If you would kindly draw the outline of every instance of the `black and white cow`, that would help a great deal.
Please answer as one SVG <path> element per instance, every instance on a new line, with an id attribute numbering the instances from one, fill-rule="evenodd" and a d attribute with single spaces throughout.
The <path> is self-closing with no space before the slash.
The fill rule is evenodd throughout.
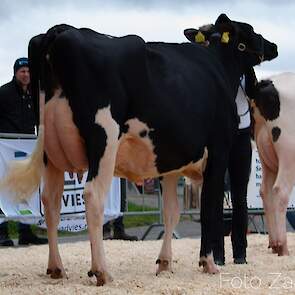
<path id="1" fill-rule="evenodd" d="M 277 57 L 277 47 L 253 31 L 251 25 L 230 20 L 226 15 L 221 14 L 216 21 L 208 49 L 194 43 L 178 43 L 146 42 L 138 36 L 132 35 L 118 38 L 100 34 L 89 29 L 77 29 L 67 25 L 57 25 L 45 33 L 32 38 L 29 45 L 33 93 L 36 106 L 41 102 L 38 147 L 23 168 L 12 169 L 5 183 L 25 196 L 36 188 L 43 174 L 45 185 L 42 198 L 44 204 L 49 240 L 49 260 L 47 273 L 53 278 L 62 277 L 65 273 L 58 250 L 56 229 L 59 221 L 60 200 L 62 195 L 64 171 L 80 172 L 89 169 L 88 177 L 84 192 L 92 261 L 89 276 L 96 275 L 97 285 L 102 285 L 110 280 L 105 260 L 102 233 L 104 199 L 114 174 L 135 181 L 163 175 L 163 188 L 165 232 L 163 244 L 157 261 L 158 265 L 157 273 L 171 269 L 172 250 L 171 239 L 173 231 L 179 219 L 176 185 L 179 174 L 201 181 L 204 168 L 204 159 L 207 158 L 202 195 L 212 205 L 202 209 L 202 241 L 200 261 L 206 272 L 215 273 L 217 269 L 212 258 L 212 239 L 216 227 L 215 220 L 216 197 L 223 196 L 223 180 L 232 137 L 237 125 L 237 115 L 234 101 L 239 83 L 239 78 L 246 68 Z M 28 168 L 34 173 L 35 184 L 26 180 L 24 170 Z M 189 39 L 194 38 L 199 30 L 190 30 L 185 32 Z M 45 96 L 45 109 L 42 102 Z"/>
<path id="2" fill-rule="evenodd" d="M 260 191 L 263 202 L 268 229 L 269 235 L 269 245 L 277 255 L 288 255 L 287 239 L 286 232 L 286 213 L 290 195 L 295 183 L 295 130 L 294 125 L 295 99 L 295 73 L 282 73 L 258 82 L 257 89 L 253 101 L 255 123 L 254 128 L 255 139 L 260 157 L 262 168 L 262 183 Z"/>

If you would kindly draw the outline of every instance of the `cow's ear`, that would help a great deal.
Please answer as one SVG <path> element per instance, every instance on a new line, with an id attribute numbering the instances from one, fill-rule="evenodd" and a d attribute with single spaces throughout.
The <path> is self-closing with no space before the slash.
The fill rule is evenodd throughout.
<path id="1" fill-rule="evenodd" d="M 230 23 L 231 23 L 231 21 L 227 16 L 226 14 L 220 14 L 215 23 L 215 25 Z"/>
<path id="2" fill-rule="evenodd" d="M 215 27 L 217 31 L 218 31 L 222 34 L 224 32 L 229 32 L 233 31 L 233 28 L 234 24 L 225 14 L 221 14 L 217 19 L 215 23 Z"/>
<path id="3" fill-rule="evenodd" d="M 196 37 L 199 32 L 199 30 L 192 28 L 187 28 L 189 29 L 185 29 L 184 32 L 185 37 L 191 42 L 194 42 L 192 43 L 196 42 Z"/>
<path id="4" fill-rule="evenodd" d="M 234 23 L 224 14 L 221 14 L 216 21 L 215 25 L 216 31 L 218 31 L 220 34 L 221 35 L 220 42 L 225 44 L 229 43 L 231 38 L 235 31 L 234 27 Z"/>

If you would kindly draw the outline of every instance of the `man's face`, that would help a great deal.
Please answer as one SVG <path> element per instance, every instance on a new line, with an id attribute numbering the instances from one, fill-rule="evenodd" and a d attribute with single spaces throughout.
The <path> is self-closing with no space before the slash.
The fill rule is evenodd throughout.
<path id="1" fill-rule="evenodd" d="M 29 67 L 23 67 L 19 68 L 17 72 L 15 74 L 16 79 L 21 86 L 27 86 L 30 82 L 30 80 Z"/>

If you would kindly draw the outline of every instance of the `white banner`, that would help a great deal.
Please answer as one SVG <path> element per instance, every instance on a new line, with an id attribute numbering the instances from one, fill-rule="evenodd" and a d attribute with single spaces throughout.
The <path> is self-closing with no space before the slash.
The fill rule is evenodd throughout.
<path id="1" fill-rule="evenodd" d="M 257 148 L 252 149 L 252 157 L 251 172 L 249 181 L 248 186 L 248 191 L 247 198 L 248 208 L 253 209 L 259 209 L 263 208 L 263 205 L 261 197 L 259 192 L 262 181 L 262 169 L 260 160 Z M 294 187 L 289 201 L 288 209 L 289 208 L 295 208 L 295 192 Z"/>
<path id="2" fill-rule="evenodd" d="M 61 221 L 59 225 L 59 230 L 78 231 L 83 230 L 87 228 L 85 217 L 85 208 L 83 191 L 87 176 L 87 173 L 84 174 L 81 185 L 77 180 L 77 176 L 75 174 L 73 179 L 70 179 L 69 174 L 65 172 L 65 181 L 64 190 L 61 202 Z M 40 226 L 45 226 L 44 217 L 44 208 L 41 201 L 40 188 L 29 200 L 23 203 L 16 203 L 12 202 L 8 192 L 1 192 L 0 197 L 0 208 L 7 217 L 23 216 L 25 217 L 17 220 L 26 223 L 36 223 Z M 29 155 L 30 155 L 35 146 L 36 140 L 34 139 L 0 139 L 0 177 L 3 177 L 7 168 L 9 161 L 23 159 Z M 114 176 L 111 187 L 106 200 L 104 214 L 105 212 L 105 222 L 114 219 L 120 215 L 120 179 L 115 177 Z"/>

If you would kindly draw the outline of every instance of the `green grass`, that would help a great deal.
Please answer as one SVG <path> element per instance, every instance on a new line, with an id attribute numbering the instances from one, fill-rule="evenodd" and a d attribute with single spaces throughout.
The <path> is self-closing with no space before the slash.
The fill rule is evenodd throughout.
<path id="1" fill-rule="evenodd" d="M 128 202 L 128 211 L 131 212 L 149 211 L 157 211 L 158 209 L 159 208 L 155 208 L 139 205 L 135 204 L 131 202 Z"/>
<path id="2" fill-rule="evenodd" d="M 8 221 L 9 238 L 10 237 L 12 239 L 17 239 L 18 237 L 18 227 L 17 222 L 13 221 Z M 32 231 L 38 235 L 45 236 L 46 236 L 46 229 L 44 229 L 40 228 L 35 225 L 31 225 Z"/>
<path id="3" fill-rule="evenodd" d="M 14 238 L 14 240 L 17 236 L 18 238 L 17 223 L 17 222 L 12 221 L 8 221 L 8 225 L 9 233 L 10 238 Z"/>
<path id="4" fill-rule="evenodd" d="M 155 223 L 159 221 L 159 215 L 153 215 L 144 215 L 124 216 L 124 224 L 126 228 L 136 227 L 141 226 L 149 225 Z M 131 202 L 128 202 L 128 211 L 131 212 L 151 211 L 156 211 L 159 209 L 145 206 L 138 205 Z"/>

